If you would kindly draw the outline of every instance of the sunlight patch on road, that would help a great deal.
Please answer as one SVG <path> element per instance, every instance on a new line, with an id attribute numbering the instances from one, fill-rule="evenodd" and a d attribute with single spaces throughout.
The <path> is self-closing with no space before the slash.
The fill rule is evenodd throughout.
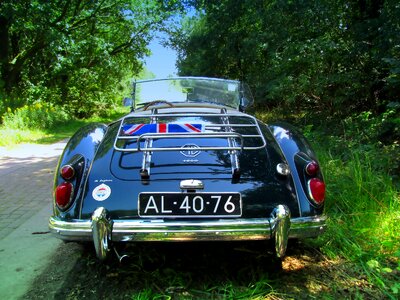
<path id="1" fill-rule="evenodd" d="M 62 141 L 54 144 L 48 145 L 26 144 L 21 144 L 15 147 L 10 149 L 5 147 L 0 147 L 0 158 L 15 158 L 19 159 L 30 158 L 45 158 L 59 156 L 62 152 L 66 144 L 66 141 Z"/>

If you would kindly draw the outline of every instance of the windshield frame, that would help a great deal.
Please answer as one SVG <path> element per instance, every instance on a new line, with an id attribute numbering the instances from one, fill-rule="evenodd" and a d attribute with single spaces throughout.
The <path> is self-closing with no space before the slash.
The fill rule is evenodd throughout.
<path id="1" fill-rule="evenodd" d="M 173 82 L 186 81 L 194 83 L 197 82 L 201 82 L 205 83 L 210 82 L 225 84 L 230 85 L 228 84 L 233 84 L 236 86 L 234 91 L 229 91 L 229 86 L 227 92 L 232 92 L 232 99 L 234 103 L 226 103 L 215 101 L 208 101 L 205 99 L 188 99 L 189 91 L 186 95 L 186 100 L 182 101 L 171 101 L 171 103 L 197 103 L 208 103 L 225 106 L 236 109 L 241 111 L 252 104 L 254 100 L 248 87 L 248 85 L 238 80 L 223 79 L 219 78 L 203 77 L 198 77 L 186 76 L 184 77 L 176 77 L 155 79 L 139 80 L 133 82 L 132 103 L 131 109 L 133 111 L 142 107 L 151 102 L 151 101 L 138 102 L 137 95 L 137 91 L 141 84 L 156 82 L 166 82 L 170 81 Z M 182 94 L 187 92 L 182 90 L 185 88 L 191 89 L 190 88 L 202 87 L 194 84 L 191 86 L 185 87 L 181 86 L 178 87 L 183 89 L 179 92 Z M 209 90 L 211 90 L 212 85 L 210 84 Z M 164 99 L 153 99 L 156 100 L 166 100 Z M 142 106 L 138 106 L 142 104 Z"/>

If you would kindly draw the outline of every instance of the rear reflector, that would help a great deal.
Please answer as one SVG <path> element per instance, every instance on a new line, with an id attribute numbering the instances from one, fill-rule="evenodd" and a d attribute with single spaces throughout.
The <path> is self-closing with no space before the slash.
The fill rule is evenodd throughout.
<path id="1" fill-rule="evenodd" d="M 313 178 L 308 181 L 308 190 L 310 198 L 317 204 L 321 204 L 324 202 L 325 196 L 325 186 L 324 182 L 317 178 Z"/>
<path id="2" fill-rule="evenodd" d="M 64 182 L 57 186 L 57 187 L 55 191 L 55 199 L 56 203 L 59 208 L 63 209 L 68 206 L 72 198 L 73 192 L 73 185 L 68 182 Z"/>
<path id="3" fill-rule="evenodd" d="M 74 177 L 75 173 L 75 171 L 73 167 L 69 165 L 65 165 L 61 168 L 60 173 L 61 177 L 66 180 L 70 180 Z"/>

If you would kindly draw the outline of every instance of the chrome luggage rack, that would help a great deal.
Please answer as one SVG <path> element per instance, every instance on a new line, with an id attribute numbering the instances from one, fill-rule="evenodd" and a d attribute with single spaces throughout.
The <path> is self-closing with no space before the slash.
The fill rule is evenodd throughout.
<path id="1" fill-rule="evenodd" d="M 254 117 L 240 113 L 230 113 L 224 108 L 218 113 L 195 113 L 191 112 L 187 113 L 183 112 L 175 113 L 159 113 L 157 109 L 152 109 L 151 113 L 147 114 L 136 114 L 127 116 L 122 119 L 119 127 L 117 136 L 114 142 L 114 150 L 126 153 L 133 152 L 143 152 L 142 168 L 140 173 L 143 180 L 149 180 L 151 159 L 153 152 L 164 151 L 182 151 L 182 147 L 154 147 L 152 143 L 156 140 L 167 139 L 227 139 L 227 146 L 209 146 L 185 147 L 184 151 L 206 151 L 210 150 L 229 151 L 232 169 L 232 178 L 236 180 L 240 178 L 240 171 L 238 155 L 238 151 L 257 150 L 264 148 L 266 146 L 266 142 L 257 121 Z M 187 133 L 146 133 L 138 135 L 128 135 L 123 133 L 123 126 L 127 124 L 136 124 L 131 120 L 139 119 L 141 123 L 146 123 L 142 121 L 147 119 L 147 124 L 154 124 L 161 123 L 159 119 L 166 118 L 176 118 L 174 117 L 214 118 L 219 119 L 219 123 L 205 124 L 204 129 L 207 132 Z M 254 134 L 243 134 L 235 131 L 246 128 L 252 130 Z M 245 122 L 243 123 L 232 123 L 232 118 L 237 118 Z M 253 145 L 246 145 L 246 141 L 252 139 Z M 128 148 L 124 146 L 134 143 L 137 144 L 133 147 Z M 124 144 L 122 147 L 118 145 L 124 140 Z"/>

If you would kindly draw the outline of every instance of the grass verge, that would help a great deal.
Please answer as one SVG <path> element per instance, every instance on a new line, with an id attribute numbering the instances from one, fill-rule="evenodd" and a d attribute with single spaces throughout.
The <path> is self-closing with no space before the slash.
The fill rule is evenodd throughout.
<path id="1" fill-rule="evenodd" d="M 320 240 L 320 247 L 323 253 L 332 258 L 340 257 L 357 264 L 360 276 L 367 276 L 369 282 L 381 290 L 383 294 L 389 298 L 396 299 L 399 295 L 400 285 L 398 281 L 400 274 L 400 196 L 390 175 L 378 170 L 374 166 L 379 155 L 371 156 L 374 151 L 361 153 L 355 149 L 349 150 L 350 156 L 347 161 L 333 155 L 325 148 L 321 147 L 318 151 L 328 188 L 326 212 L 329 216 L 328 231 Z"/>
<path id="2" fill-rule="evenodd" d="M 365 119 L 363 114 L 341 120 L 335 120 L 329 117 L 319 124 L 314 121 L 320 119 L 305 114 L 289 115 L 291 121 L 296 123 L 303 131 L 316 152 L 323 171 L 327 187 L 327 192 L 325 212 L 328 216 L 328 230 L 321 238 L 307 243 L 318 248 L 330 260 L 343 260 L 350 268 L 342 269 L 344 276 L 351 280 L 355 278 L 364 278 L 368 287 L 379 292 L 374 297 L 382 297 L 397 300 L 400 296 L 400 236 L 400 193 L 398 144 L 395 140 L 388 144 L 387 136 L 384 144 L 379 141 L 379 132 L 376 128 L 382 128 L 382 120 L 378 117 L 374 119 Z M 288 116 L 278 111 L 258 112 L 258 117 L 263 120 L 280 119 Z"/>
<path id="3" fill-rule="evenodd" d="M 94 123 L 92 122 L 109 123 L 121 117 L 129 111 L 129 108 L 125 107 L 121 107 L 113 110 L 106 116 L 95 116 L 85 120 L 79 119 L 73 119 L 49 129 L 17 129 L 7 128 L 3 126 L 0 126 L 0 146 L 11 147 L 23 143 L 29 143 L 50 144 L 70 137 L 80 128 L 87 124 Z"/>

